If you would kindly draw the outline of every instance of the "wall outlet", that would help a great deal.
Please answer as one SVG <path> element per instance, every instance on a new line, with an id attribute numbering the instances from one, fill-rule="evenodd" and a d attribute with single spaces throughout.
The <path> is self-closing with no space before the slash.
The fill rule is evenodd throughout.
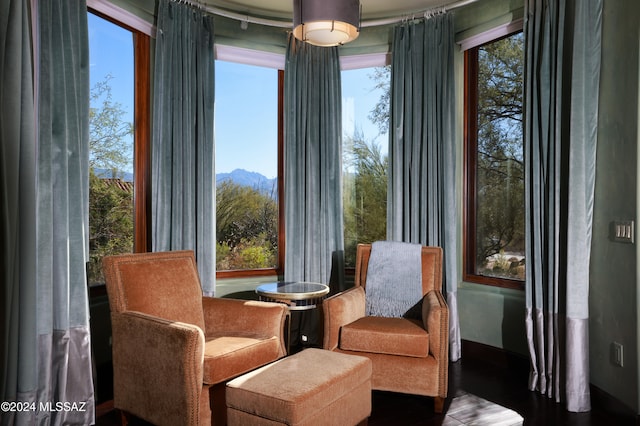
<path id="1" fill-rule="evenodd" d="M 615 342 L 612 342 L 611 347 L 611 362 L 615 365 L 622 367 L 623 367 L 623 345 L 619 343 Z"/>

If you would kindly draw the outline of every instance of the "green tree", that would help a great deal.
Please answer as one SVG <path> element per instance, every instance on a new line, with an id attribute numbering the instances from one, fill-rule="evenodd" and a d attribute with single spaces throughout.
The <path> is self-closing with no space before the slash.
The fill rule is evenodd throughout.
<path id="1" fill-rule="evenodd" d="M 104 282 L 101 264 L 102 258 L 107 255 L 131 252 L 133 248 L 133 191 L 129 185 L 99 178 L 96 174 L 97 169 L 112 170 L 112 178 L 121 178 L 124 170 L 131 170 L 131 152 L 129 140 L 133 130 L 133 125 L 125 120 L 126 113 L 121 104 L 113 101 L 111 85 L 112 76 L 108 75 L 91 88 L 89 116 L 90 154 L 89 163 L 90 169 L 89 192 L 89 254 L 88 279 L 90 284 L 100 283 Z"/>
<path id="2" fill-rule="evenodd" d="M 392 66 L 388 65 L 387 66 L 374 68 L 374 72 L 370 77 L 374 83 L 374 89 L 381 89 L 382 91 L 379 99 L 373 109 L 368 116 L 371 121 L 378 126 L 380 134 L 388 134 L 390 113 L 390 89 L 391 67 Z"/>
<path id="3" fill-rule="evenodd" d="M 350 172 L 345 175 L 344 195 L 345 261 L 348 266 L 354 266 L 356 245 L 360 243 L 368 243 L 386 238 L 386 208 L 388 157 L 382 154 L 380 146 L 372 142 L 366 142 L 362 131 L 356 131 L 353 136 L 345 138 L 347 148 L 344 152 L 345 165 Z"/>
<path id="4" fill-rule="evenodd" d="M 130 144 L 130 137 L 133 133 L 133 124 L 124 119 L 126 112 L 121 104 L 113 101 L 111 82 L 114 77 L 108 74 L 104 79 L 93 86 L 90 93 L 89 124 L 90 138 L 89 142 L 90 154 L 90 167 L 95 170 L 99 168 L 116 171 L 131 170 L 132 151 Z"/>

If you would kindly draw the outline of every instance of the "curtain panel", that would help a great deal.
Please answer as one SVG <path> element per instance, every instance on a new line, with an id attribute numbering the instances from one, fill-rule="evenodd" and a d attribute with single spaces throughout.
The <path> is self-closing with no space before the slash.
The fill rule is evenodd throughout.
<path id="1" fill-rule="evenodd" d="M 215 87 L 214 64 L 214 35 L 213 18 L 201 10 L 167 0 L 160 0 L 158 6 L 156 49 L 155 53 L 152 150 L 152 251 L 194 250 L 204 295 L 213 296 L 215 292 L 215 175 L 214 152 L 214 97 Z"/>
<path id="2" fill-rule="evenodd" d="M 285 245 L 285 279 L 289 281 L 312 281 L 332 284 L 332 291 L 344 290 L 344 280 L 335 276 L 343 273 L 344 267 L 342 260 L 344 248 L 342 184 L 342 169 L 341 76 L 337 48 L 317 47 L 297 40 L 290 34 L 285 66 L 284 106 L 285 110 Z"/>
<path id="3" fill-rule="evenodd" d="M 526 325 L 531 364 L 529 387 L 559 402 L 564 400 L 569 411 L 590 411 L 589 370 L 589 316 L 588 307 L 590 254 L 595 177 L 601 37 L 602 0 L 528 0 L 525 5 L 525 101 L 524 106 L 526 238 Z"/>
<path id="4" fill-rule="evenodd" d="M 450 313 L 450 359 L 456 361 L 461 355 L 457 300 L 457 289 L 458 279 L 456 259 L 458 255 L 456 231 L 457 227 L 456 179 L 454 55 L 454 28 L 452 14 L 441 14 L 427 20 L 408 22 L 396 27 L 393 34 L 391 84 L 389 165 L 389 178 L 387 212 L 387 239 L 442 247 L 444 252 L 443 281 Z"/>
<path id="5" fill-rule="evenodd" d="M 309 281 L 329 284 L 332 293 L 344 290 L 344 248 L 342 176 L 341 76 L 337 46 L 329 48 L 315 46 L 299 41 L 290 35 L 285 61 L 284 114 L 285 137 L 284 141 L 285 235 L 285 264 L 284 279 L 288 281 Z M 291 342 L 296 346 L 304 336 L 307 344 L 321 345 L 322 341 L 318 332 L 320 325 L 319 310 L 315 310 L 292 315 Z"/>
<path id="6" fill-rule="evenodd" d="M 0 43 L 0 164 L 0 212 L 1 230 L 0 241 L 2 245 L 0 270 L 3 285 L 0 299 L 2 350 L 0 354 L 0 401 L 35 401 L 38 382 L 36 367 L 37 363 L 36 292 L 36 142 L 34 96 L 33 43 L 31 31 L 29 2 L 25 0 L 11 0 L 0 5 L 0 32 L 5 42 Z M 2 413 L 0 424 L 4 425 L 13 424 L 17 413 Z M 25 423 L 33 419 L 26 418 Z"/>
<path id="7" fill-rule="evenodd" d="M 3 230 L 11 227 L 3 256 L 6 278 L 3 294 L 3 360 L 2 401 L 20 401 L 32 409 L 2 413 L 2 424 L 90 424 L 94 422 L 94 406 L 86 270 L 88 255 L 89 52 L 86 1 L 43 0 L 31 2 L 11 0 L 0 7 L 0 16 L 7 39 L 2 57 L 12 62 L 2 66 L 2 104 L 3 200 L 10 201 L 3 210 Z M 71 410 L 56 410 L 57 403 L 75 404 Z M 33 27 L 35 42 L 30 37 Z"/>

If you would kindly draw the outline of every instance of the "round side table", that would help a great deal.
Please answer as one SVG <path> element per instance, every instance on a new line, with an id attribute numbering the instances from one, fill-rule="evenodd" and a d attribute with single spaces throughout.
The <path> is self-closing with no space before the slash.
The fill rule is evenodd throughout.
<path id="1" fill-rule="evenodd" d="M 315 308 L 329 292 L 329 286 L 321 283 L 305 282 L 274 282 L 265 284 L 258 286 L 255 290 L 261 300 L 266 301 L 278 302 L 287 304 L 290 310 L 306 310 Z"/>
<path id="2" fill-rule="evenodd" d="M 292 311 L 306 311 L 316 308 L 322 301 L 329 292 L 329 286 L 324 284 L 311 282 L 273 282 L 260 285 L 255 290 L 261 301 L 285 303 L 288 307 L 287 332 L 287 353 L 290 353 Z"/>

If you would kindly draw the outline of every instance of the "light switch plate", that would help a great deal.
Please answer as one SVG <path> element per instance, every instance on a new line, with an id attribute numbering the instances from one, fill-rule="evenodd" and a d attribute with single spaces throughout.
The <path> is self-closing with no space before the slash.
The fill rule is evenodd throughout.
<path id="1" fill-rule="evenodd" d="M 623 349 L 623 345 L 617 342 L 612 342 L 611 347 L 611 361 L 614 365 L 622 367 L 624 366 L 623 358 L 624 360 Z"/>
<path id="2" fill-rule="evenodd" d="M 634 221 L 630 220 L 626 221 L 614 221 L 612 225 L 612 234 L 613 240 L 617 242 L 628 243 L 634 243 L 634 232 L 635 234 L 634 225 Z"/>

